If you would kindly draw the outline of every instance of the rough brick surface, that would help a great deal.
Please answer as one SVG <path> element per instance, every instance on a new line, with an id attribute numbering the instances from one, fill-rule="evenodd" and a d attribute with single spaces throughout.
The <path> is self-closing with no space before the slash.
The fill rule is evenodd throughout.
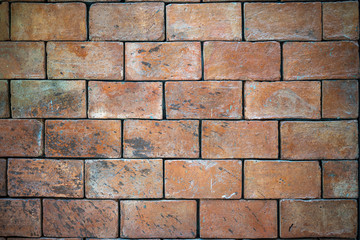
<path id="1" fill-rule="evenodd" d="M 6 196 L 7 192 L 7 188 L 6 184 L 7 178 L 6 174 L 7 168 L 7 163 L 6 159 L 0 159 L 0 196 Z"/>
<path id="2" fill-rule="evenodd" d="M 6 118 L 10 116 L 9 101 L 9 93 L 8 95 L 9 86 L 8 81 L 4 80 L 0 80 L 0 118 Z"/>
<path id="3" fill-rule="evenodd" d="M 0 22 L 0 40 L 9 40 L 9 3 L 7 2 L 3 2 L 1 3 L 0 4 L 0 17 L 1 15 Z"/>

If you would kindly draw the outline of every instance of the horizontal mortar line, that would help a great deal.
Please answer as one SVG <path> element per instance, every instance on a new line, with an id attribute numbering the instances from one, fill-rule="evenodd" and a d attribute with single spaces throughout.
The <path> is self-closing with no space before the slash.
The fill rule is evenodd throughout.
<path id="1" fill-rule="evenodd" d="M 311 119 L 288 118 L 266 119 L 246 119 L 242 118 L 236 119 L 218 119 L 212 118 L 214 119 L 200 118 L 196 119 L 192 118 L 173 118 L 161 119 L 139 118 L 17 118 L 11 117 L 13 118 L 1 118 L 0 121 L 3 120 L 38 120 L 43 121 L 41 120 L 48 121 L 72 121 L 83 120 L 106 121 L 122 120 L 127 121 L 165 121 L 163 122 L 170 121 L 201 121 L 199 120 L 208 121 L 217 121 L 240 122 L 251 122 L 262 121 L 269 122 L 274 121 L 285 122 L 283 121 L 290 122 L 310 122 L 333 121 L 339 122 L 346 121 L 357 121 L 359 118 L 344 118 L 340 119 L 336 118 Z"/>
<path id="2" fill-rule="evenodd" d="M 340 79 L 319 79 L 297 80 L 250 80 L 238 79 L 234 80 L 224 79 L 208 79 L 190 80 L 192 79 L 184 80 L 136 80 L 120 79 L 122 80 L 116 79 L 92 79 L 76 78 L 72 79 L 64 78 L 65 79 L 51 78 L 46 79 L 44 78 L 5 78 L 1 80 L 18 81 L 73 81 L 80 81 L 103 82 L 107 82 L 112 83 L 110 82 L 125 83 L 123 82 L 131 83 L 129 82 L 135 83 L 156 82 L 160 83 L 165 82 L 173 82 L 171 83 L 177 82 L 181 83 L 182 82 L 205 82 L 203 83 L 210 82 L 245 82 L 254 83 L 252 82 L 261 83 L 261 82 L 268 83 L 287 83 L 294 82 L 292 83 L 303 82 L 309 82 L 332 81 L 359 81 L 359 79 L 353 78 L 338 80 Z"/>

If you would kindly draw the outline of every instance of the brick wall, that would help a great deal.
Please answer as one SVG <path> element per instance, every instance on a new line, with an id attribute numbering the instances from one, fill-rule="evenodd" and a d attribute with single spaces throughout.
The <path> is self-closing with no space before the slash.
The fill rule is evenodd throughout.
<path id="1" fill-rule="evenodd" d="M 112 238 L 155 239 L 198 238 L 219 239 L 358 238 L 358 167 L 359 153 L 358 134 L 359 100 L 359 5 L 357 1 L 313 2 L 292 1 L 238 2 L 203 0 L 170 0 L 159 2 L 135 0 L 131 2 L 89 0 L 83 3 L 64 0 L 14 0 L 0 3 L 0 239 Z"/>

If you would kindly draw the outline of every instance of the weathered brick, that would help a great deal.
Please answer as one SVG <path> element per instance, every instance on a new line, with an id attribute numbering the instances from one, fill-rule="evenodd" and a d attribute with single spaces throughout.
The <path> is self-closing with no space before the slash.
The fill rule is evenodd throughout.
<path id="1" fill-rule="evenodd" d="M 6 159 L 0 159 L 0 196 L 6 196 L 7 192 L 6 185 L 6 174 L 7 164 Z"/>
<path id="2" fill-rule="evenodd" d="M 0 78 L 5 79 L 18 79 L 25 78 L 29 79 L 33 78 L 38 79 L 45 78 L 45 46 L 43 42 L 0 42 Z"/>
<path id="3" fill-rule="evenodd" d="M 126 120 L 124 123 L 124 157 L 129 158 L 155 158 L 159 157 L 172 158 L 194 158 L 199 157 L 199 125 L 198 121 L 191 120 L 173 121 L 163 121 L 141 120 Z"/>
<path id="4" fill-rule="evenodd" d="M 15 80 L 11 82 L 11 95 L 12 117 L 15 118 L 86 118 L 86 106 L 85 85 L 85 81 L 64 81 L 42 80 Z"/>
<path id="5" fill-rule="evenodd" d="M 162 119 L 162 83 L 158 82 L 103 82 L 95 81 L 89 83 L 89 118 L 139 118 Z"/>
<path id="6" fill-rule="evenodd" d="M 121 156 L 121 124 L 120 120 L 108 120 L 104 121 L 98 120 L 46 120 L 45 141 L 45 153 L 47 157 L 85 157 L 108 158 L 117 158 Z"/>
<path id="7" fill-rule="evenodd" d="M 169 200 L 165 201 L 120 201 L 121 217 L 121 237 L 136 238 L 143 238 L 147 237 L 154 238 L 194 238 L 196 234 L 196 207 L 197 205 L 195 201 L 187 200 Z"/>
<path id="8" fill-rule="evenodd" d="M 1 3 L 0 4 L 0 17 L 1 15 L 0 22 L 0 40 L 9 40 L 9 3 L 7 2 L 3 2 Z"/>
<path id="9" fill-rule="evenodd" d="M 310 81 L 305 82 L 303 81 L 298 81 L 294 82 L 245 82 L 245 119 L 261 119 L 265 118 L 269 119 L 282 118 L 311 118 L 316 119 L 320 118 L 320 104 L 321 88 L 320 82 Z"/>
<path id="10" fill-rule="evenodd" d="M 188 2 L 200 2 L 200 0 L 160 0 L 161 2 L 174 3 L 181 2 L 179 3 Z M 157 1 L 159 0 L 125 0 L 125 2 L 150 2 Z"/>
<path id="11" fill-rule="evenodd" d="M 202 157 L 205 158 L 278 158 L 278 123 L 274 121 L 203 121 L 202 126 Z"/>
<path id="12" fill-rule="evenodd" d="M 8 166 L 8 194 L 12 197 L 69 197 L 78 198 L 83 197 L 83 162 L 78 160 L 63 160 L 41 159 L 9 159 Z"/>
<path id="13" fill-rule="evenodd" d="M 323 165 L 323 198 L 358 198 L 358 161 L 324 161 L 322 167 Z"/>
<path id="14" fill-rule="evenodd" d="M 9 101 L 9 97 L 8 90 L 9 92 L 8 81 L 6 80 L 0 80 L 0 118 L 6 118 L 10 117 Z"/>
<path id="15" fill-rule="evenodd" d="M 302 200 L 280 200 L 280 207 L 281 223 L 280 234 L 281 238 L 291 238 L 314 237 L 330 237 L 355 238 L 357 231 L 357 203 L 353 200 L 310 200 L 306 201 Z"/>
<path id="16" fill-rule="evenodd" d="M 6 238 L 9 240 L 83 240 L 80 238 L 50 238 L 43 237 L 39 238 Z"/>
<path id="17" fill-rule="evenodd" d="M 102 3 L 92 5 L 90 9 L 90 19 L 89 23 L 90 31 L 90 40 L 109 40 L 132 41 L 147 41 L 151 40 L 156 41 L 162 41 L 165 37 L 164 31 L 165 27 L 164 22 L 164 3 L 147 3 L 128 3 L 124 4 L 110 3 L 106 4 Z"/>
<path id="18" fill-rule="evenodd" d="M 332 121 L 310 122 L 307 121 L 303 122 L 293 121 L 295 122 L 282 122 L 280 126 L 281 138 L 281 155 L 282 159 L 354 159 L 358 157 L 358 121 Z"/>
<path id="19" fill-rule="evenodd" d="M 175 4 L 167 5 L 166 9 L 167 19 L 167 39 L 170 40 L 234 40 L 241 41 L 242 37 L 241 3 L 202 3 L 200 4 Z"/>
<path id="20" fill-rule="evenodd" d="M 283 46 L 283 64 L 284 80 L 291 80 L 322 79 L 351 79 L 359 77 L 359 68 L 358 45 L 356 42 L 286 42 Z"/>
<path id="21" fill-rule="evenodd" d="M 244 176 L 244 192 L 245 198 L 267 199 L 286 198 L 320 198 L 321 190 L 321 170 L 318 162 L 314 162 L 308 161 L 304 162 L 276 161 L 260 161 L 257 160 L 253 161 L 245 161 Z"/>
<path id="22" fill-rule="evenodd" d="M 163 196 L 163 171 L 162 160 L 156 159 L 158 160 L 140 160 L 136 159 L 128 160 L 86 160 L 86 173 L 85 171 L 86 179 L 86 197 L 89 198 L 160 198 Z"/>
<path id="23" fill-rule="evenodd" d="M 0 212 L 1 216 L 0 221 L 0 236 L 8 236 L 31 237 L 41 237 L 41 206 L 40 199 L 0 199 Z"/>
<path id="24" fill-rule="evenodd" d="M 49 42 L 47 45 L 47 59 L 48 75 L 49 79 L 82 79 L 123 80 L 123 43 L 117 42 Z"/>
<path id="25" fill-rule="evenodd" d="M 280 80 L 280 44 L 276 42 L 260 42 L 256 43 L 248 42 L 204 42 L 204 72 L 206 80 L 221 80 L 225 79 L 232 80 Z"/>
<path id="26" fill-rule="evenodd" d="M 11 40 L 42 40 L 46 41 L 53 40 L 86 40 L 87 36 L 86 23 L 86 5 L 83 3 L 57 3 L 53 4 L 41 3 L 15 3 L 11 5 Z"/>
<path id="27" fill-rule="evenodd" d="M 24 156 L 31 157 L 36 157 L 42 155 L 43 149 L 42 139 L 43 129 L 43 123 L 37 120 L 32 120 L 0 119 L 0 156 L 9 157 L 20 157 Z"/>
<path id="28" fill-rule="evenodd" d="M 239 160 L 169 160 L 165 162 L 165 198 L 205 198 L 207 199 L 214 198 L 236 199 L 241 198 L 242 188 L 242 162 Z"/>
<path id="29" fill-rule="evenodd" d="M 205 200 L 200 202 L 200 236 L 203 238 L 277 238 L 277 205 L 276 201 L 266 200 Z"/>
<path id="30" fill-rule="evenodd" d="M 148 42 L 142 43 L 125 43 L 125 60 L 126 64 L 125 69 L 125 76 L 126 80 L 199 80 L 201 77 L 201 47 L 199 42 L 162 42 L 164 43 Z"/>
<path id="31" fill-rule="evenodd" d="M 358 81 L 354 80 L 340 80 L 338 81 L 323 81 L 322 86 L 322 116 L 325 118 L 358 118 L 359 100 L 359 87 Z"/>
<path id="32" fill-rule="evenodd" d="M 43 199 L 43 228 L 44 236 L 69 237 L 86 237 L 109 238 L 114 238 L 118 236 L 118 224 L 119 226 L 118 217 L 119 211 L 118 206 L 118 202 L 114 200 L 61 200 Z"/>

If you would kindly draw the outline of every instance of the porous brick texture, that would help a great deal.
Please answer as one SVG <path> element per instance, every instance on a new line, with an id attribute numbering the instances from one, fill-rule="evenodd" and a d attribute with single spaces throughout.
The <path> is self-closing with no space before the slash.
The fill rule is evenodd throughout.
<path id="1" fill-rule="evenodd" d="M 359 214 L 359 87 L 360 74 L 359 51 L 359 0 L 21 0 L 0 0 L 0 240 L 113 240 L 138 239 L 142 240 L 209 239 L 245 240 L 254 239 L 353 239 L 360 239 Z"/>

